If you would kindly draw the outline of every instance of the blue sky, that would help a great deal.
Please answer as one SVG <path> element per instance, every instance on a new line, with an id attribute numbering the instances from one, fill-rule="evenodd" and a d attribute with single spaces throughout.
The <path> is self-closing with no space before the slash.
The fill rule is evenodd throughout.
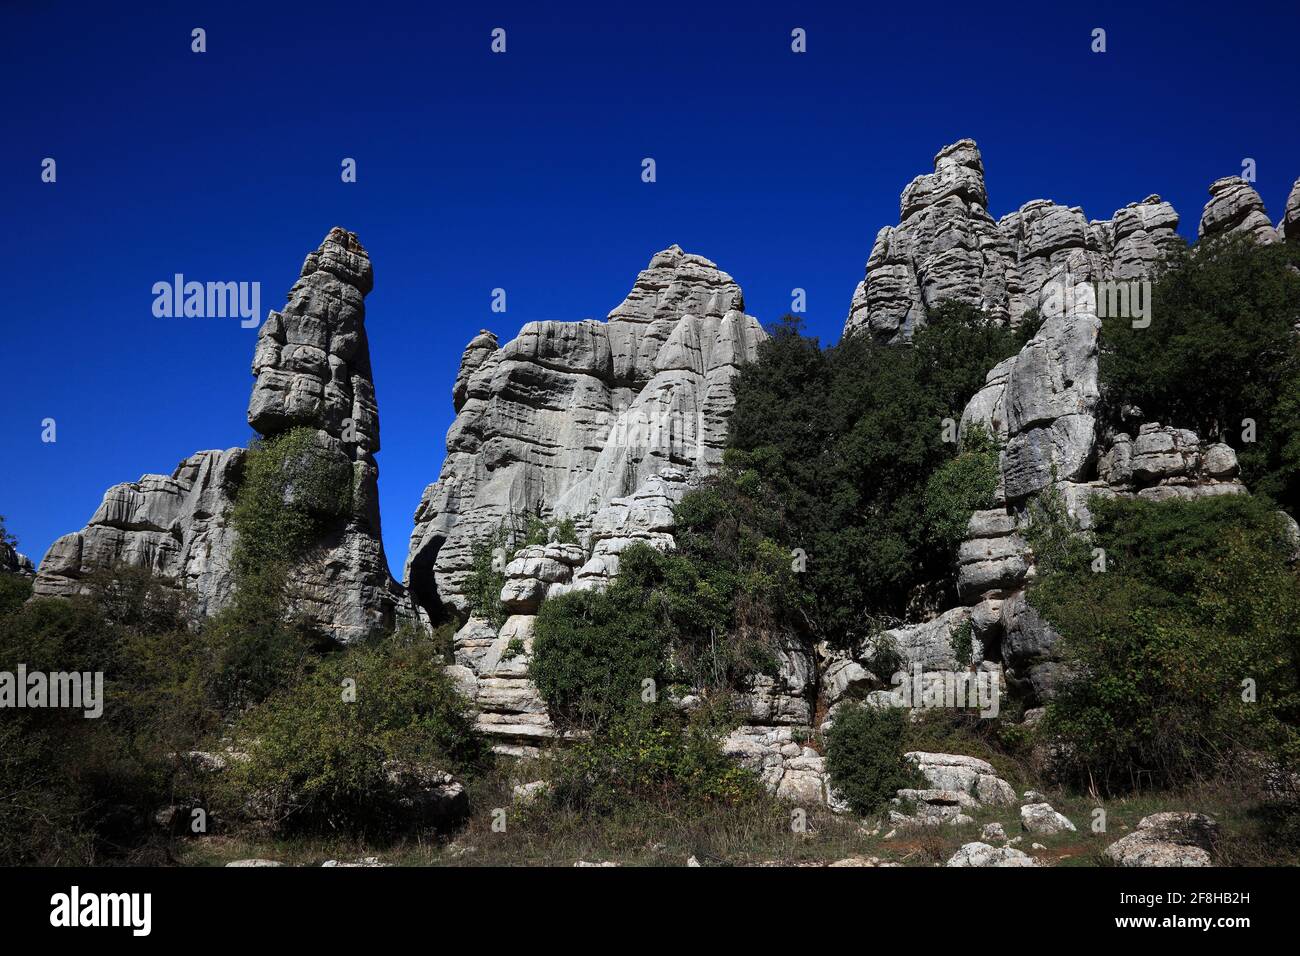
<path id="1" fill-rule="evenodd" d="M 1300 168 L 1294 44 L 1300 30 L 1300 4 L 1066 4 L 600 4 L 190 3 L 76 4 L 12 0 L 0 3 L 0 197 L 4 343 L 0 510 L 23 550 L 38 561 L 55 537 L 83 526 L 109 485 L 172 468 L 193 451 L 248 443 L 245 415 L 255 334 L 234 319 L 155 319 L 151 286 L 179 272 L 198 280 L 261 281 L 263 310 L 280 306 L 306 255 L 335 224 L 357 232 L 373 258 L 377 283 L 366 308 L 382 425 L 381 500 L 388 560 L 398 576 L 422 487 L 437 477 L 452 416 L 450 390 L 463 346 L 482 327 L 509 338 L 528 320 L 604 317 L 655 252 L 674 242 L 714 260 L 744 287 L 749 312 L 770 323 L 789 309 L 791 288 L 807 289 L 809 330 L 834 341 L 877 229 L 897 221 L 899 191 L 945 144 L 970 135 L 982 148 L 995 217 L 1039 196 L 1082 207 L 1094 219 L 1155 192 L 1174 203 L 1191 238 L 1210 182 L 1256 159 L 1259 189 L 1275 221 Z M 492 28 L 507 29 L 507 54 L 489 52 Z M 191 28 L 206 28 L 208 53 L 191 53 Z M 790 52 L 792 28 L 807 29 L 808 53 Z M 40 182 L 42 158 L 57 159 L 58 183 Z M 358 160 L 358 182 L 340 182 L 342 158 Z M 490 311 L 492 288 L 507 289 L 508 313 Z M 642 158 L 656 158 L 658 182 L 640 182 Z M 1093 27 L 1107 30 L 1107 53 L 1089 51 Z M 57 420 L 57 442 L 41 442 L 42 419 Z"/>

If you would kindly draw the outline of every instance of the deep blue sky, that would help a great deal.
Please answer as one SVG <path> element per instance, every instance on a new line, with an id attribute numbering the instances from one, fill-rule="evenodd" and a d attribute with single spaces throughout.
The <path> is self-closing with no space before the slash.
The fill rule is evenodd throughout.
<path id="1" fill-rule="evenodd" d="M 1300 167 L 1295 49 L 1300 5 L 1291 3 L 1051 4 L 759 4 L 598 4 L 192 3 L 79 4 L 0 1 L 0 182 L 4 408 L 0 420 L 0 512 L 35 561 L 57 536 L 83 526 L 109 485 L 163 471 L 194 451 L 247 443 L 245 415 L 255 334 L 232 319 L 155 319 L 150 286 L 179 272 L 192 279 L 261 281 L 263 311 L 280 306 L 306 255 L 336 223 L 359 233 L 376 266 L 367 318 L 382 422 L 381 495 L 388 559 L 399 576 L 420 490 L 437 476 L 452 415 L 450 391 L 463 345 L 484 326 L 508 339 L 528 320 L 604 317 L 654 252 L 674 242 L 716 261 L 743 285 L 749 312 L 770 323 L 788 310 L 793 286 L 808 289 L 808 327 L 827 342 L 837 337 L 876 230 L 897 221 L 899 191 L 945 144 L 967 135 L 980 143 L 995 217 L 1039 196 L 1082 207 L 1094 219 L 1156 191 L 1174 203 L 1191 238 L 1211 181 L 1256 158 L 1259 188 L 1275 222 Z M 488 33 L 498 25 L 508 30 L 508 53 L 491 55 Z M 359 183 L 340 183 L 341 158 L 358 159 Z M 808 30 L 808 54 L 790 53 L 790 30 Z M 58 184 L 40 183 L 40 161 L 58 160 Z M 208 53 L 190 53 L 192 27 L 207 29 Z M 1089 52 L 1091 29 L 1107 29 L 1108 53 Z M 507 288 L 509 312 L 490 312 L 491 289 Z M 658 160 L 658 183 L 639 181 L 644 156 Z M 56 418 L 58 442 L 41 443 L 41 421 Z"/>

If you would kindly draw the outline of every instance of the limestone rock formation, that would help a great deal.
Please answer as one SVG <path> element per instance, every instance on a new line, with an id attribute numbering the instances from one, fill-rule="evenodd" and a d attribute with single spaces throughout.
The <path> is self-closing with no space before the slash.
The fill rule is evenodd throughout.
<path id="1" fill-rule="evenodd" d="M 1244 237 L 1262 245 L 1277 241 L 1278 237 L 1257 191 L 1241 177 L 1229 176 L 1217 180 L 1209 186 L 1210 199 L 1204 207 L 1198 229 L 1198 239 L 1203 240 L 1234 236 Z"/>
<path id="2" fill-rule="evenodd" d="M 85 529 L 56 539 L 39 566 L 33 592 L 38 596 L 69 596 L 82 592 L 86 574 L 121 564 L 145 568 L 176 583 L 194 595 L 199 613 L 213 613 L 229 599 L 234 586 L 230 563 L 235 536 L 225 517 L 242 473 L 245 450 L 236 448 L 223 451 L 201 451 L 181 462 L 170 476 L 145 475 L 138 481 L 110 487 Z"/>
<path id="3" fill-rule="evenodd" d="M 1049 835 L 1067 831 L 1076 831 L 1076 827 L 1069 819 L 1044 802 L 1023 805 L 1020 809 L 1021 827 L 1032 834 Z"/>
<path id="4" fill-rule="evenodd" d="M 465 607 L 462 588 L 470 566 L 472 543 L 532 514 L 574 518 L 585 531 L 593 515 L 617 499 L 639 494 L 649 479 L 672 469 L 698 476 L 719 464 L 732 403 L 731 378 L 765 336 L 757 320 L 744 314 L 742 290 L 712 262 L 673 246 L 655 255 L 624 301 L 604 320 L 531 322 L 502 347 L 490 333 L 481 333 L 466 348 L 452 394 L 457 416 L 447 436 L 447 454 L 438 481 L 427 488 L 417 509 L 405 574 L 414 599 L 433 617 Z M 581 577 L 602 576 L 594 566 Z"/>
<path id="5" fill-rule="evenodd" d="M 873 706 L 907 706 L 907 702 L 872 672 L 873 642 L 888 636 L 906 664 L 923 669 L 922 688 L 955 668 L 954 641 L 959 629 L 970 624 L 971 664 L 998 674 L 1001 686 L 1036 704 L 1049 699 L 1064 676 L 1056 632 L 1026 602 L 1023 589 L 1036 573 L 1026 534 L 1029 501 L 1051 488 L 1061 495 L 1068 516 L 1083 530 L 1090 528 L 1092 498 L 1135 497 L 1149 500 L 1243 493 L 1235 453 L 1227 444 L 1202 442 L 1195 433 L 1152 422 L 1137 424 L 1134 433 L 1112 433 L 1101 419 L 1097 356 L 1101 321 L 1121 301 L 1114 285 L 1149 278 L 1180 245 L 1177 213 L 1156 195 L 1117 211 L 1110 220 L 1088 222 L 1081 210 L 1035 199 L 993 224 L 988 214 L 982 160 L 974 143 L 965 139 L 938 152 L 933 174 L 916 178 L 902 194 L 900 224 L 880 231 L 852 305 L 844 333 L 867 331 L 883 342 L 905 341 L 944 298 L 969 303 L 1012 325 L 1036 315 L 1036 332 L 1018 354 L 999 363 L 961 413 L 960 436 L 978 425 L 1002 444 L 994 508 L 975 513 L 956 557 L 958 606 L 869 639 L 851 655 L 822 655 L 821 691 L 829 719 L 855 695 Z M 1280 226 L 1274 230 L 1254 189 L 1234 176 L 1213 183 L 1200 230 L 1203 239 L 1239 234 L 1263 244 L 1300 234 L 1300 184 L 1293 190 Z"/>
<path id="6" fill-rule="evenodd" d="M 29 576 L 34 574 L 35 570 L 30 558 L 20 553 L 8 542 L 0 540 L 0 573 L 8 573 Z"/>
<path id="7" fill-rule="evenodd" d="M 907 340 L 941 301 L 952 300 L 980 308 L 1001 321 L 1019 324 L 1029 309 L 1038 305 L 1040 292 L 1050 277 L 1067 272 L 1082 278 L 1127 280 L 1149 277 L 1154 267 L 1183 242 L 1176 233 L 1179 217 L 1170 205 L 1154 195 L 1116 211 L 1110 220 L 1088 221 L 1080 208 L 1062 206 L 1046 200 L 1032 200 L 996 222 L 989 213 L 982 158 L 974 141 L 966 139 L 941 149 L 934 159 L 934 173 L 918 176 L 904 191 L 900 201 L 900 223 L 879 231 L 868 259 L 865 277 L 855 290 L 844 331 L 866 330 L 881 341 Z"/>
<path id="8" fill-rule="evenodd" d="M 1278 226 L 1278 232 L 1279 238 L 1293 242 L 1300 242 L 1300 179 L 1297 179 L 1290 192 L 1286 202 L 1284 214 Z"/>
<path id="9" fill-rule="evenodd" d="M 256 379 L 248 406 L 247 420 L 263 437 L 272 437 L 298 425 L 314 429 L 320 454 L 335 457 L 353 473 L 353 510 L 328 529 L 289 580 L 295 610 L 338 641 L 352 641 L 393 623 L 404 595 L 389 573 L 381 542 L 375 454 L 379 449 L 379 424 L 364 324 L 364 297 L 374 285 L 370 259 L 354 234 L 335 227 L 306 259 L 282 311 L 271 311 L 260 329 L 252 368 Z M 242 475 L 246 450 L 202 451 L 183 461 L 170 476 L 152 475 L 110 489 L 85 529 L 58 538 L 40 565 L 34 590 L 39 595 L 67 596 L 83 589 L 86 574 L 120 564 L 147 568 L 195 594 L 199 612 L 213 614 L 229 600 L 235 586 L 231 566 L 236 534 L 226 520 Z"/>

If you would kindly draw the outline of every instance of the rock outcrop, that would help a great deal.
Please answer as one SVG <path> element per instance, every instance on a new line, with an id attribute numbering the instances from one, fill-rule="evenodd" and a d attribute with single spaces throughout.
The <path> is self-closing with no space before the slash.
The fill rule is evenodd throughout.
<path id="1" fill-rule="evenodd" d="M 407 583 L 416 602 L 432 617 L 466 608 L 462 588 L 470 567 L 472 544 L 531 515 L 574 519 L 583 532 L 602 533 L 591 518 L 615 500 L 642 494 L 649 479 L 671 469 L 698 476 L 719 465 L 732 404 L 731 378 L 765 336 L 757 320 L 745 314 L 741 288 L 711 261 L 673 247 L 655 255 L 624 301 L 604 320 L 530 322 L 504 347 L 489 333 L 480 333 L 465 350 L 452 395 L 457 416 L 447 436 L 447 454 L 438 481 L 427 488 L 418 507 L 406 567 Z M 584 576 L 600 576 L 593 566 Z"/>
<path id="2" fill-rule="evenodd" d="M 1292 242 L 1300 242 L 1300 179 L 1297 179 L 1291 190 L 1287 199 L 1283 216 L 1279 223 L 1277 231 L 1280 239 Z"/>
<path id="3" fill-rule="evenodd" d="M 1269 218 L 1262 199 L 1254 187 L 1239 176 L 1228 176 L 1215 181 L 1209 188 L 1210 198 L 1203 210 L 1198 229 L 1198 239 L 1203 240 L 1230 237 L 1242 237 L 1263 245 L 1278 241 L 1278 235 Z"/>
<path id="4" fill-rule="evenodd" d="M 34 575 L 35 571 L 32 561 L 25 555 L 20 553 L 8 542 L 0 540 L 0 573 L 7 573 L 28 576 Z"/>
<path id="5" fill-rule="evenodd" d="M 972 842 L 964 845 L 944 864 L 948 867 L 1033 867 L 1038 865 L 1032 857 L 1013 847 L 996 848 L 984 842 Z"/>
<path id="6" fill-rule="evenodd" d="M 1056 632 L 1029 606 L 1023 590 L 1036 572 L 1026 534 L 1029 502 L 1053 489 L 1080 530 L 1091 528 L 1090 501 L 1095 497 L 1184 498 L 1243 493 L 1234 450 L 1222 443 L 1206 443 L 1191 431 L 1136 420 L 1132 432 L 1114 432 L 1102 421 L 1097 352 L 1102 319 L 1144 294 L 1143 287 L 1124 284 L 1152 279 L 1163 261 L 1182 246 L 1176 212 L 1156 195 L 1117 211 L 1110 220 L 1088 221 L 1080 210 L 1037 199 L 995 222 L 988 213 L 982 159 L 973 141 L 963 140 L 938 152 L 934 173 L 916 178 L 902 193 L 899 225 L 880 230 L 851 306 L 844 334 L 867 333 L 884 342 L 905 342 L 945 298 L 979 307 L 998 320 L 1016 324 L 1034 318 L 1037 330 L 1018 354 L 998 364 L 960 415 L 960 436 L 977 426 L 993 435 L 1002 447 L 994 508 L 975 512 L 957 556 L 957 593 L 962 605 L 939 612 L 931 620 L 896 628 L 867 641 L 850 656 L 826 655 L 821 687 L 831 718 L 853 695 L 875 706 L 906 706 L 873 671 L 873 645 L 887 635 L 906 664 L 924 670 L 923 685 L 956 667 L 955 637 L 970 638 L 970 665 L 996 672 L 1001 684 L 1033 705 L 1051 698 L 1064 676 Z M 1262 244 L 1300 235 L 1300 184 L 1293 190 L 1280 225 L 1274 229 L 1254 188 L 1236 176 L 1215 181 L 1199 229 L 1203 240 L 1238 234 Z"/>
<path id="7" fill-rule="evenodd" d="M 322 535 L 289 579 L 294 609 L 326 634 L 346 643 L 393 624 L 404 597 L 389 573 L 381 541 L 375 454 L 379 449 L 379 423 L 365 329 L 364 297 L 374 285 L 370 259 L 354 234 L 335 227 L 306 259 L 282 311 L 271 311 L 260 329 L 253 364 L 255 380 L 247 412 L 248 423 L 264 437 L 271 438 L 297 426 L 315 429 L 315 449 L 352 471 L 353 508 Z M 151 475 L 111 488 L 85 528 L 56 540 L 41 563 L 34 588 L 37 595 L 66 596 L 82 591 L 88 573 L 122 564 L 144 567 L 193 593 L 200 613 L 213 614 L 228 602 L 235 586 L 231 565 L 236 533 L 227 522 L 247 454 L 245 449 L 199 452 L 180 463 L 171 476 Z"/>
<path id="8" fill-rule="evenodd" d="M 448 452 L 439 481 L 426 489 L 418 510 L 406 568 L 411 592 L 423 613 L 433 619 L 467 608 L 463 590 L 475 543 L 519 530 L 525 516 L 572 520 L 581 544 L 555 542 L 521 548 L 505 564 L 501 602 L 509 616 L 500 628 L 473 616 L 456 633 L 453 677 L 476 707 L 476 724 L 500 753 L 525 757 L 561 736 L 528 674 L 534 617 L 543 601 L 574 590 L 605 588 L 618 573 L 620 554 L 638 542 L 665 551 L 673 548 L 674 507 L 701 477 L 718 467 L 733 399 L 730 380 L 740 365 L 751 360 L 764 334 L 756 319 L 744 314 L 740 287 L 713 263 L 674 246 L 656 255 L 606 322 L 531 322 L 503 347 L 492 333 L 482 331 L 465 349 L 452 394 L 457 416 L 447 436 Z M 810 720 L 814 667 L 794 649 L 777 677 L 758 678 L 744 698 L 757 735 Z M 795 788 L 799 768 L 792 767 L 787 790 Z M 784 745 L 774 741 L 771 751 L 781 758 Z"/>
<path id="9" fill-rule="evenodd" d="M 996 222 L 989 213 L 982 158 L 974 141 L 966 139 L 941 149 L 934 159 L 934 173 L 917 176 L 901 195 L 899 225 L 883 227 L 877 236 L 866 265 L 866 275 L 855 290 L 844 332 L 864 330 L 883 341 L 907 340 L 941 301 L 950 300 L 978 307 L 998 319 L 1018 326 L 1028 310 L 1037 306 L 1041 290 L 1051 276 L 1065 272 L 1092 279 L 1128 280 L 1149 277 L 1154 267 L 1182 242 L 1176 231 L 1179 217 L 1170 205 L 1154 195 L 1116 211 L 1110 220 L 1089 221 L 1078 207 L 1067 207 L 1045 200 L 1032 200 Z"/>

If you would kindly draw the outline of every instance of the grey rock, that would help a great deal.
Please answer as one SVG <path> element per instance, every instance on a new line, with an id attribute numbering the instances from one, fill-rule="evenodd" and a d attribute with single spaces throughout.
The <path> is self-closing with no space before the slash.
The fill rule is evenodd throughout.
<path id="1" fill-rule="evenodd" d="M 279 861 L 260 858 L 252 858 L 248 859 L 242 859 L 229 862 L 224 866 L 237 868 L 248 867 L 283 867 L 285 864 Z"/>
<path id="2" fill-rule="evenodd" d="M 983 826 L 981 833 L 981 840 L 1005 842 L 1007 839 L 1007 835 L 1001 823 L 993 822 Z"/>
<path id="3" fill-rule="evenodd" d="M 864 331 L 883 341 L 907 340 L 942 301 L 950 300 L 978 307 L 1001 321 L 1019 324 L 1038 303 L 1039 292 L 1050 277 L 1067 271 L 1087 278 L 1128 280 L 1149 277 L 1157 265 L 1183 243 L 1176 232 L 1179 217 L 1170 205 L 1154 195 L 1116 211 L 1110 220 L 1089 222 L 1081 210 L 1042 200 L 1031 201 L 996 222 L 989 214 L 982 159 L 974 141 L 964 139 L 941 150 L 935 157 L 934 172 L 915 178 L 901 196 L 899 225 L 879 230 L 868 259 L 864 278 L 855 289 L 844 332 Z M 986 420 L 995 417 L 996 395 L 984 395 L 979 407 Z"/>
<path id="4" fill-rule="evenodd" d="M 961 755 L 917 751 L 905 753 L 905 758 L 913 763 L 933 788 L 938 791 L 959 793 L 971 800 L 970 806 L 1014 806 L 1016 802 L 1015 792 L 1006 781 L 997 776 L 993 766 L 982 759 Z"/>
<path id="5" fill-rule="evenodd" d="M 1290 192 L 1287 199 L 1284 213 L 1277 230 L 1279 237 L 1287 241 L 1300 242 L 1300 179 L 1297 179 Z"/>
<path id="6" fill-rule="evenodd" d="M 364 297 L 374 285 L 369 258 L 354 234 L 335 227 L 306 259 L 282 311 L 271 311 L 260 329 L 253 364 L 254 382 L 247 413 L 249 423 L 267 438 L 299 425 L 317 430 L 312 453 L 337 459 L 353 470 L 353 510 L 324 531 L 302 562 L 290 571 L 291 610 L 344 644 L 393 625 L 406 604 L 403 591 L 390 576 L 381 541 L 375 454 L 379 449 L 379 423 L 365 329 Z M 231 564 L 236 535 L 227 520 L 246 456 L 244 449 L 200 452 L 181 462 L 170 476 L 152 475 L 110 488 L 85 529 L 57 539 L 41 563 L 33 591 L 41 596 L 68 596 L 85 591 L 85 578 L 95 570 L 124 565 L 146 568 L 194 595 L 197 612 L 212 615 L 229 602 L 235 585 Z"/>
<path id="7" fill-rule="evenodd" d="M 570 517 L 598 538 L 610 536 L 610 528 L 586 527 L 603 508 L 642 491 L 652 477 L 674 471 L 691 477 L 705 474 L 719 466 L 733 400 L 730 381 L 765 336 L 757 320 L 744 314 L 743 295 L 733 279 L 711 262 L 674 246 L 654 256 L 624 301 L 609 313 L 607 321 L 531 322 L 500 348 L 489 334 L 479 334 L 465 351 L 452 398 L 458 414 L 447 435 L 447 454 L 438 481 L 427 488 L 417 508 L 405 577 L 418 604 L 431 615 L 466 607 L 463 591 L 474 542 L 495 533 L 517 515 L 542 513 L 551 518 Z M 561 588 L 599 586 L 580 582 L 605 580 L 616 571 L 616 551 L 609 545 L 592 557 L 601 559 Z"/>
<path id="8" fill-rule="evenodd" d="M 1035 860 L 1023 852 L 1011 847 L 996 848 L 984 842 L 972 842 L 964 845 L 945 863 L 946 867 L 1033 867 L 1038 865 Z"/>
<path id="9" fill-rule="evenodd" d="M 1002 509 L 975 512 L 970 520 L 966 538 L 958 548 L 958 596 L 968 599 L 992 590 L 1013 589 L 1023 584 L 1029 565 L 1029 548 L 1022 536 L 1017 533 L 1015 518 Z"/>
<path id="10" fill-rule="evenodd" d="M 723 753 L 758 774 L 765 787 L 779 798 L 805 807 L 833 803 L 823 756 L 800 741 L 811 735 L 809 729 L 784 726 L 741 725 L 724 737 L 720 743 Z"/>
<path id="11" fill-rule="evenodd" d="M 1028 603 L 1022 590 L 1007 599 L 1002 606 L 1003 637 L 1002 650 L 1004 663 L 1008 670 L 1008 682 L 1027 682 L 1030 699 L 1035 702 L 1050 700 L 1054 696 L 1059 684 L 1068 674 L 1058 655 L 1059 633 Z"/>
<path id="12" fill-rule="evenodd" d="M 1142 818 L 1135 831 L 1121 838 L 1105 849 L 1104 855 L 1115 864 L 1126 867 L 1207 867 L 1212 865 L 1211 855 L 1218 832 L 1218 825 L 1212 818 L 1200 813 L 1186 812 L 1162 812 Z"/>
<path id="13" fill-rule="evenodd" d="M 1254 188 L 1239 176 L 1229 176 L 1217 180 L 1209 186 L 1210 198 L 1203 210 L 1198 229 L 1198 239 L 1202 241 L 1231 237 L 1244 237 L 1263 246 L 1278 241 L 1278 235 L 1269 218 L 1261 198 Z"/>
<path id="14" fill-rule="evenodd" d="M 1024 805 L 1020 809 L 1021 827 L 1028 832 L 1038 834 L 1049 835 L 1067 831 L 1075 831 L 1076 827 L 1068 818 L 1053 809 L 1048 803 L 1043 802 Z"/>

